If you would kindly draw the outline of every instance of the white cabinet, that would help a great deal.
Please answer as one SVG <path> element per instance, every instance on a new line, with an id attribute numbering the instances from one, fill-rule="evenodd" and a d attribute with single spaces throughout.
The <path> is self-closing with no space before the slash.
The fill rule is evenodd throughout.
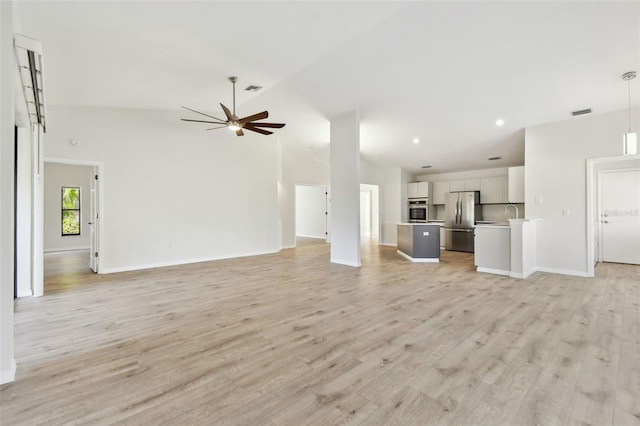
<path id="1" fill-rule="evenodd" d="M 508 178 L 505 176 L 497 177 L 483 178 L 480 180 L 481 204 L 502 204 L 508 202 Z"/>
<path id="2" fill-rule="evenodd" d="M 453 180 L 449 181 L 449 192 L 462 191 L 480 191 L 481 187 L 480 186 L 480 179 L 461 179 L 457 180 Z"/>
<path id="3" fill-rule="evenodd" d="M 450 192 L 449 181 L 437 181 L 433 183 L 433 189 L 432 204 L 437 205 L 445 205 L 445 194 Z"/>
<path id="4" fill-rule="evenodd" d="M 417 198 L 418 196 L 418 183 L 416 182 L 410 182 L 412 183 L 408 183 L 407 196 L 409 198 Z"/>
<path id="5" fill-rule="evenodd" d="M 508 203 L 525 203 L 524 194 L 524 166 L 519 167 L 510 167 L 508 170 Z"/>
<path id="6" fill-rule="evenodd" d="M 449 190 L 450 192 L 461 191 L 465 191 L 465 181 L 463 180 L 453 180 L 449 181 Z"/>
<path id="7" fill-rule="evenodd" d="M 429 188 L 430 182 L 412 182 L 408 183 L 407 192 L 407 198 L 429 198 Z"/>
<path id="8" fill-rule="evenodd" d="M 506 226 L 502 227 L 480 226 L 475 227 L 475 243 L 474 262 L 479 272 L 486 272 L 503 275 L 510 275 L 511 269 L 511 232 L 510 228 Z"/>
<path id="9" fill-rule="evenodd" d="M 478 178 L 476 179 L 465 179 L 464 181 L 465 191 L 480 191 L 481 189 L 480 179 Z"/>

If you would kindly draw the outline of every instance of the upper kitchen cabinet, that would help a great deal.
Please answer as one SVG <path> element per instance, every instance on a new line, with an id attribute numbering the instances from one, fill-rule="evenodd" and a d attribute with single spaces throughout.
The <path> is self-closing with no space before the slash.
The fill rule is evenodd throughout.
<path id="1" fill-rule="evenodd" d="M 408 183 L 407 198 L 429 198 L 429 182 L 412 182 Z"/>
<path id="2" fill-rule="evenodd" d="M 508 202 L 508 180 L 507 176 L 484 178 L 480 179 L 481 204 L 503 204 Z"/>
<path id="3" fill-rule="evenodd" d="M 524 166 L 519 167 L 510 167 L 508 170 L 508 203 L 525 203 L 524 194 Z"/>
<path id="4" fill-rule="evenodd" d="M 449 181 L 435 181 L 433 183 L 432 200 L 432 204 L 437 205 L 445 205 L 445 195 L 450 192 Z"/>
<path id="5" fill-rule="evenodd" d="M 449 192 L 464 191 L 481 191 L 480 179 L 460 179 L 458 180 L 453 180 L 449 181 Z"/>

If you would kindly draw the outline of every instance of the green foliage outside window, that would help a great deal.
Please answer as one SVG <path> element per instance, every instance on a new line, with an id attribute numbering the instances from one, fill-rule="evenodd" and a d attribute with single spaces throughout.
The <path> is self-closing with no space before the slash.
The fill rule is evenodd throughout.
<path id="1" fill-rule="evenodd" d="M 62 187 L 62 235 L 80 235 L 80 188 L 74 187 Z"/>

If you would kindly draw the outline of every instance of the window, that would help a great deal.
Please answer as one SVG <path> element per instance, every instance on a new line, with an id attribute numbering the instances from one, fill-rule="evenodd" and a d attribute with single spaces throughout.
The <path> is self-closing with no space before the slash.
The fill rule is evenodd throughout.
<path id="1" fill-rule="evenodd" d="M 80 235 L 80 187 L 62 187 L 62 236 L 76 235 Z"/>

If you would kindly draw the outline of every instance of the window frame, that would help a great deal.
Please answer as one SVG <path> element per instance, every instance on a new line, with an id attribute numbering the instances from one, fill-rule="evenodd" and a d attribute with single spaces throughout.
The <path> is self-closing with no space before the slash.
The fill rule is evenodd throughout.
<path id="1" fill-rule="evenodd" d="M 81 216 L 81 186 L 62 186 L 61 189 L 61 228 L 61 237 L 72 236 L 81 236 L 81 225 L 82 221 Z M 78 222 L 78 233 L 65 233 L 64 226 L 65 212 L 77 212 Z M 68 189 L 73 189 L 77 190 L 78 196 L 78 208 L 70 209 L 64 207 L 64 200 L 65 190 L 70 190 Z"/>

